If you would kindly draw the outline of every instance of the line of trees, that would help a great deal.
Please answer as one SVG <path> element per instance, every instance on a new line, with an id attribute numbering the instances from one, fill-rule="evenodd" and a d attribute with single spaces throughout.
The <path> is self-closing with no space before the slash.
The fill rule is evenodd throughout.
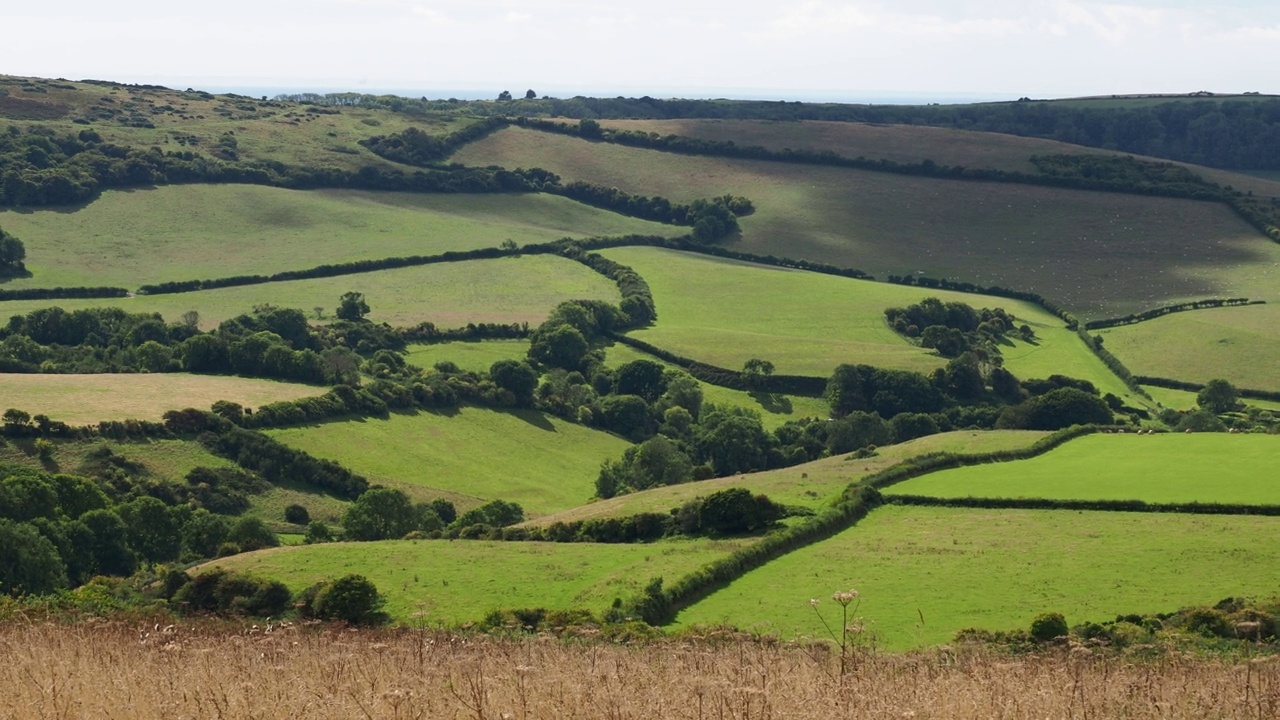
<path id="1" fill-rule="evenodd" d="M 1134 313 L 1120 317 L 1103 319 L 1085 322 L 1084 330 L 1095 330 L 1138 323 L 1164 316 L 1168 314 L 1193 310 L 1213 308 L 1265 304 L 1263 300 L 1250 300 L 1246 298 L 1228 298 L 1224 299 L 1206 299 L 1160 307 L 1138 313 Z"/>

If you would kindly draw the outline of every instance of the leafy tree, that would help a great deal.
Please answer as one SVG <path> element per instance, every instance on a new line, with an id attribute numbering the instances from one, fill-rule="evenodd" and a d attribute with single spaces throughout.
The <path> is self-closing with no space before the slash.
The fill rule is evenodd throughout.
<path id="1" fill-rule="evenodd" d="M 1197 405 L 1201 408 L 1215 414 L 1229 412 L 1235 408 L 1239 397 L 1238 390 L 1228 381 L 1221 379 L 1214 379 L 1209 381 L 1197 395 Z"/>
<path id="2" fill-rule="evenodd" d="M 177 559 L 180 548 L 180 529 L 168 506 L 158 499 L 148 496 L 144 496 L 122 506 L 117 510 L 128 529 L 129 545 L 150 562 L 163 562 Z"/>
<path id="3" fill-rule="evenodd" d="M 885 421 L 877 414 L 860 411 L 855 411 L 838 420 L 833 421 L 827 424 L 826 446 L 831 455 L 837 455 L 850 452 L 872 445 L 886 445 L 893 441 L 893 433 Z"/>
<path id="4" fill-rule="evenodd" d="M 538 97 L 536 92 L 532 89 L 528 89 L 525 94 L 525 98 L 530 100 L 535 99 Z"/>
<path id="5" fill-rule="evenodd" d="M 419 528 L 419 516 L 408 496 L 401 490 L 390 488 L 371 488 L 362 494 L 344 515 L 342 523 L 347 539 L 361 541 L 397 539 Z"/>
<path id="6" fill-rule="evenodd" d="M 246 552 L 263 548 L 280 546 L 280 542 L 278 537 L 262 519 L 254 517 L 241 517 L 232 524 L 228 537 L 228 541 L 239 546 L 241 550 Z"/>
<path id="7" fill-rule="evenodd" d="M 284 513 L 284 518 L 286 522 L 298 525 L 307 525 L 310 521 L 309 513 L 306 507 L 295 503 L 286 507 Z"/>
<path id="8" fill-rule="evenodd" d="M 494 527 L 504 527 L 524 521 L 524 513 L 522 507 L 517 503 L 500 500 L 494 500 L 479 507 L 471 509 L 458 517 L 453 523 L 454 527 L 463 528 L 475 525 L 486 525 Z"/>
<path id="9" fill-rule="evenodd" d="M 313 520 L 307 526 L 304 537 L 305 544 L 312 544 L 332 542 L 334 539 L 333 533 L 327 525 L 321 521 L 317 520 Z"/>
<path id="10" fill-rule="evenodd" d="M 1223 432 L 1228 428 L 1216 414 L 1204 409 L 1189 412 L 1182 416 L 1174 429 L 1180 432 L 1190 431 L 1195 432 Z"/>
<path id="11" fill-rule="evenodd" d="M 29 524 L 0 519 L 0 594 L 15 595 L 48 593 L 67 585 L 66 569 L 55 545 Z"/>
<path id="12" fill-rule="evenodd" d="M 529 357 L 546 365 L 573 370 L 581 369 L 589 348 L 588 343 L 581 331 L 569 324 L 560 324 L 545 330 L 540 329 L 533 334 L 528 353 Z"/>
<path id="13" fill-rule="evenodd" d="M 351 291 L 343 294 L 340 299 L 340 303 L 335 313 L 338 319 L 356 322 L 362 320 L 371 310 L 362 293 Z"/>
<path id="14" fill-rule="evenodd" d="M 492 364 L 490 370 L 490 377 L 498 387 L 509 392 L 513 395 L 518 406 L 527 407 L 533 405 L 533 394 L 538 382 L 538 373 L 525 362 L 511 359 L 503 359 Z"/>
<path id="15" fill-rule="evenodd" d="M 775 368 L 773 363 L 769 361 L 756 358 L 752 358 L 745 362 L 742 371 L 742 376 L 745 384 L 751 389 L 763 389 L 767 383 L 767 379 L 773 374 Z"/>
<path id="16" fill-rule="evenodd" d="M 0 272 L 24 272 L 25 247 L 20 240 L 0 229 Z"/>
<path id="17" fill-rule="evenodd" d="M 764 495 L 753 496 L 746 488 L 729 488 L 711 494 L 702 501 L 699 511 L 699 529 L 704 532 L 714 534 L 730 534 L 755 531 L 764 527 L 780 518 L 782 514 L 781 509 Z"/>
<path id="18" fill-rule="evenodd" d="M 1000 428 L 1048 430 L 1055 430 L 1078 424 L 1109 424 L 1113 418 L 1111 410 L 1101 398 L 1074 387 L 1060 387 L 1044 394 L 1033 397 L 1018 405 L 1005 408 L 996 424 Z"/>
<path id="19" fill-rule="evenodd" d="M 339 620 L 354 625 L 380 624 L 385 621 L 385 616 L 379 611 L 386 601 L 372 582 L 362 575 L 351 574 L 330 582 L 317 592 L 311 604 L 312 615 L 322 619 Z"/>
<path id="20" fill-rule="evenodd" d="M 97 573 L 105 575 L 120 576 L 129 576 L 136 570 L 137 562 L 135 554 L 128 544 L 128 530 L 120 516 L 109 510 L 101 509 L 88 511 L 80 519 L 92 533 L 94 540 L 92 548 L 93 565 Z"/>
<path id="21" fill-rule="evenodd" d="M 230 521 L 224 516 L 211 513 L 202 508 L 196 510 L 182 528 L 181 537 L 182 557 L 191 559 L 216 557 L 219 547 L 226 542 L 231 530 Z"/>
<path id="22" fill-rule="evenodd" d="M 643 398 L 633 395 L 610 395 L 601 399 L 599 403 L 605 429 L 627 438 L 638 441 L 644 439 L 649 433 L 650 414 L 648 405 Z"/>
<path id="23" fill-rule="evenodd" d="M 510 91 L 505 90 L 500 92 L 497 99 L 500 101 L 509 101 L 513 99 L 513 97 Z"/>
<path id="24" fill-rule="evenodd" d="M 701 384 L 693 377 L 682 371 L 668 371 L 664 377 L 665 390 L 655 403 L 654 410 L 665 417 L 668 410 L 678 407 L 684 409 L 695 420 L 701 412 L 703 400 L 703 392 Z"/>
<path id="25" fill-rule="evenodd" d="M 713 407 L 704 412 L 701 422 L 695 433 L 695 448 L 699 459 L 708 462 L 717 476 L 722 476 L 764 468 L 773 437 L 764 431 L 759 415 L 740 408 Z"/>
<path id="26" fill-rule="evenodd" d="M 654 402 L 664 391 L 665 369 L 658 363 L 644 359 L 639 359 L 627 363 L 617 368 L 615 374 L 614 386 L 616 394 L 625 395 L 635 395 L 642 398 L 647 402 Z"/>
<path id="27" fill-rule="evenodd" d="M 1069 631 L 1067 623 L 1062 613 L 1052 612 L 1039 615 L 1031 622 L 1030 631 L 1032 638 L 1038 642 L 1048 642 L 1060 637 L 1066 637 Z"/>

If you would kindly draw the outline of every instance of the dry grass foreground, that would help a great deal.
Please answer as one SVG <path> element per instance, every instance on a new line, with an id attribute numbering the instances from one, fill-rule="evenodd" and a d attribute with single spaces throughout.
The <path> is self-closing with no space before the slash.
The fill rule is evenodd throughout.
<path id="1" fill-rule="evenodd" d="M 117 622 L 72 625 L 9 622 L 0 629 L 0 718 L 596 718 L 1040 718 L 1109 717 L 1144 718 L 1275 717 L 1280 713 L 1280 665 L 1273 660 L 1206 659 L 1171 653 L 1147 660 L 1098 655 L 1082 648 L 1036 656 L 995 655 L 984 650 L 942 649 L 920 654 L 863 654 L 842 681 L 836 654 L 823 650 L 728 639 L 716 643 L 667 641 L 627 646 L 537 638 L 508 640 L 413 631 L 322 631 L 293 627 L 264 632 L 181 626 L 175 630 Z"/>

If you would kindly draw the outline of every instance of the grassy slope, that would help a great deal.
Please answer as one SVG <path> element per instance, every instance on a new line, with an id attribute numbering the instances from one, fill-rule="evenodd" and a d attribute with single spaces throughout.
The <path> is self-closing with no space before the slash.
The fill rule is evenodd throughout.
<path id="1" fill-rule="evenodd" d="M 1224 206 L 1217 204 L 1008 184 L 942 180 L 804 165 L 694 157 L 596 143 L 523 129 L 506 129 L 461 150 L 452 159 L 472 165 L 543 166 L 570 180 L 580 179 L 677 200 L 731 193 L 751 197 L 758 212 L 742 220 L 743 238 L 733 246 L 753 252 L 811 259 L 860 268 L 877 276 L 915 273 L 1035 291 L 1089 317 L 1110 316 L 1168 303 L 1174 299 L 1223 295 L 1275 297 L 1274 263 L 1280 262 L 1280 246 L 1267 242 Z"/>
<path id="2" fill-rule="evenodd" d="M 1280 390 L 1280 330 L 1280 305 L 1270 304 L 1241 307 L 1219 308 L 1176 313 L 1142 323 L 1100 330 L 1107 348 L 1120 359 L 1136 374 L 1203 383 L 1216 378 L 1225 379 L 1241 387 L 1266 390 Z"/>
<path id="3" fill-rule="evenodd" d="M 920 438 L 905 443 L 879 448 L 877 456 L 864 459 L 842 456 L 823 459 L 784 469 L 728 477 L 654 489 L 596 502 L 532 521 L 529 525 L 547 525 L 553 522 L 627 516 L 643 512 L 665 512 L 692 499 L 731 487 L 744 487 L 785 504 L 816 508 L 827 504 L 849 485 L 872 473 L 882 470 L 909 458 L 932 452 L 981 453 L 1026 447 L 1047 434 L 1039 431 L 957 431 Z"/>
<path id="4" fill-rule="evenodd" d="M 14 462 L 55 472 L 80 473 L 90 451 L 101 446 L 109 447 L 115 454 L 144 465 L 146 477 L 181 482 L 189 471 L 197 467 L 227 467 L 233 465 L 230 461 L 211 454 L 196 442 L 181 440 L 166 440 L 116 441 L 101 439 L 86 442 L 56 441 L 50 461 L 41 462 L 36 455 L 31 441 L 9 440 L 0 445 L 0 462 Z"/>
<path id="5" fill-rule="evenodd" d="M 886 159 L 902 163 L 918 163 L 928 158 L 941 165 L 996 169 L 1033 174 L 1037 170 L 1030 161 L 1032 155 L 1066 154 L 1127 155 L 1122 153 L 1049 140 L 996 133 L 910 125 L 883 125 L 863 123 L 820 121 L 785 122 L 711 119 L 666 119 L 662 120 L 610 120 L 602 122 L 604 126 L 666 135 L 671 134 L 717 141 L 732 141 L 741 146 L 755 145 L 776 151 L 787 149 L 819 151 L 829 150 L 848 158 Z M 1235 172 L 1178 162 L 1209 180 L 1263 196 L 1280 197 L 1280 178 L 1261 174 Z M 1158 158 L 1143 158 L 1159 162 L 1171 162 Z"/>
<path id="6" fill-rule="evenodd" d="M 388 599 L 386 610 L 397 620 L 408 625 L 419 611 L 424 622 L 454 625 L 478 621 L 493 610 L 514 608 L 587 609 L 602 613 L 615 597 L 627 597 L 641 590 L 653 576 L 679 577 L 738 547 L 738 542 L 683 541 L 638 545 L 519 543 L 439 540 L 326 544 L 261 551 L 216 561 L 213 566 L 233 568 L 281 580 L 296 591 L 321 580 L 357 573 L 367 576 Z"/>
<path id="7" fill-rule="evenodd" d="M 370 165 L 386 168 L 400 167 L 381 159 L 357 143 L 373 135 L 397 132 L 412 126 L 440 136 L 468 125 L 472 120 L 429 116 L 412 118 L 390 112 L 347 107 L 334 114 L 307 113 L 304 106 L 219 95 L 206 99 L 197 94 L 164 89 L 37 81 L 47 92 L 29 93 L 7 82 L 13 79 L 0 76 L 0 84 L 7 84 L 12 96 L 38 104 L 35 109 L 53 112 L 10 112 L 7 117 L 18 120 L 51 117 L 40 124 L 64 132 L 78 132 L 87 128 L 71 121 L 90 115 L 93 107 L 119 111 L 124 117 L 136 112 L 152 123 L 154 128 L 126 127 L 114 119 L 93 121 L 88 127 L 112 143 L 143 147 L 158 146 L 165 151 L 190 151 L 207 154 L 225 133 L 234 133 L 240 160 L 269 160 L 298 165 L 355 169 Z M 53 85 L 72 85 L 75 89 L 58 88 Z M 172 111 L 159 110 L 167 105 Z"/>
<path id="8" fill-rule="evenodd" d="M 930 474 L 894 486 L 885 492 L 948 497 L 1029 497 L 1063 499 L 1141 500 L 1151 502 L 1212 502 L 1280 505 L 1280 487 L 1274 480 L 1274 460 L 1280 448 L 1280 438 L 1271 435 L 1169 434 L 1151 436 L 1098 434 L 1076 439 L 1050 452 L 1027 460 L 961 468 Z"/>
<path id="9" fill-rule="evenodd" d="M 334 277 L 225 288 L 195 292 L 114 299 L 17 301 L 0 302 L 0 318 L 55 304 L 71 311 L 82 307 L 117 306 L 132 312 L 160 312 L 168 321 L 175 321 L 187 310 L 199 311 L 202 327 L 209 329 L 223 320 L 247 312 L 261 303 L 302 309 L 315 320 L 314 308 L 322 307 L 324 320 L 331 320 L 341 294 L 353 290 L 364 293 L 371 309 L 368 319 L 397 326 L 411 326 L 427 320 L 442 328 L 459 327 L 472 322 L 539 324 L 558 303 L 571 299 L 595 298 L 618 302 L 619 296 L 616 285 L 582 265 L 556 256 L 541 255 L 439 264 Z"/>
<path id="10" fill-rule="evenodd" d="M 1280 578 L 1280 518 L 1046 511 L 1002 511 L 885 507 L 835 538 L 801 549 L 752 572 L 682 613 L 678 619 L 684 624 L 727 622 L 779 631 L 784 636 L 826 637 L 808 600 L 819 597 L 819 608 L 837 627 L 840 616 L 830 593 L 854 587 L 861 593 L 855 615 L 864 617 L 882 646 L 895 649 L 947 642 L 960 628 L 1025 629 L 1039 612 L 1062 611 L 1070 624 L 1113 619 L 1118 613 L 1171 611 L 1184 606 L 1210 603 L 1227 596 L 1271 597 Z"/>
<path id="11" fill-rule="evenodd" d="M 1193 392 L 1153 386 L 1143 386 L 1144 390 L 1154 399 L 1165 407 L 1183 411 L 1191 410 L 1197 408 L 1197 393 Z M 1249 398 L 1242 398 L 1239 400 L 1247 406 L 1270 410 L 1280 409 L 1280 402 L 1253 399 Z"/>
<path id="12" fill-rule="evenodd" d="M 47 375 L 0 374 L 0 404 L 74 424 L 87 424 L 105 420 L 141 419 L 160 420 L 164 411 L 189 407 L 206 408 L 218 400 L 229 400 L 252 407 L 272 402 L 323 394 L 324 388 L 299 384 L 235 377 L 169 373 L 153 374 Z"/>
<path id="13" fill-rule="evenodd" d="M 620 438 L 531 411 L 506 412 L 465 406 L 452 415 L 425 413 L 392 416 L 386 420 L 370 419 L 267 431 L 276 439 L 320 457 L 332 459 L 378 483 L 422 486 L 450 498 L 463 509 L 494 499 L 520 502 L 527 514 L 536 515 L 563 510 L 586 502 L 594 493 L 594 483 L 602 460 L 620 457 L 628 444 Z"/>
<path id="14" fill-rule="evenodd" d="M 1003 307 L 1034 328 L 1039 339 L 1033 345 L 1017 341 L 1002 350 L 1007 368 L 1021 378 L 1042 377 L 1057 373 L 1088 379 L 1104 391 L 1126 396 L 1130 391 L 1054 316 L 1027 302 L 863 281 L 650 248 L 616 248 L 603 254 L 636 269 L 651 285 L 659 318 L 654 326 L 630 333 L 635 337 L 692 358 L 730 368 L 740 368 L 746 360 L 757 356 L 775 362 L 777 372 L 826 376 L 840 363 L 857 363 L 927 372 L 944 364 L 942 357 L 911 344 L 888 327 L 883 312 L 887 307 L 908 305 L 929 296 L 964 302 L 977 307 Z"/>
<path id="15" fill-rule="evenodd" d="M 600 235 L 672 233 L 672 227 L 633 219 L 549 195 L 440 195 L 346 191 L 299 191 L 248 185 L 182 185 L 130 191 L 108 191 L 86 207 L 0 212 L 0 227 L 23 240 L 32 277 L 5 282 L 4 288 L 113 285 L 133 289 L 143 284 L 297 270 L 323 264 L 494 247 L 509 238 L 521 244 Z"/>

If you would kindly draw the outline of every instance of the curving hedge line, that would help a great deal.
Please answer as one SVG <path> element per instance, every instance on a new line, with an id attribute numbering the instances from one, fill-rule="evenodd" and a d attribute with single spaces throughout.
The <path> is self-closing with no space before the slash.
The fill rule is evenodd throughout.
<path id="1" fill-rule="evenodd" d="M 1127 315 L 1122 317 L 1105 319 L 1086 322 L 1084 326 L 1085 330 L 1094 330 L 1139 323 L 1173 313 L 1202 309 L 1265 304 L 1264 300 L 1250 300 L 1246 298 L 1229 298 L 1225 299 L 1207 299 L 1161 307 L 1139 313 Z"/>
<path id="2" fill-rule="evenodd" d="M 823 397 L 829 379 L 820 377 L 785 375 L 774 375 L 761 379 L 762 385 L 752 386 L 746 382 L 741 372 L 704 363 L 676 354 L 640 340 L 616 333 L 610 333 L 609 337 L 615 341 L 637 349 L 683 368 L 694 378 L 711 384 L 738 390 L 754 390 L 810 397 Z"/>

